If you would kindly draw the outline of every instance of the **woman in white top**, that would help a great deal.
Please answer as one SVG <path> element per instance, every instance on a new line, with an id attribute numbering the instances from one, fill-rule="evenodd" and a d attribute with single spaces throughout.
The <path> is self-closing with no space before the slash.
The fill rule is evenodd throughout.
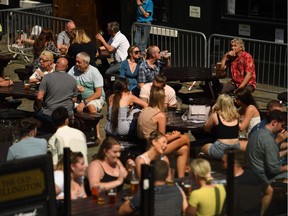
<path id="1" fill-rule="evenodd" d="M 240 88 L 235 91 L 236 99 L 237 102 L 240 107 L 239 112 L 240 116 L 239 128 L 242 133 L 243 131 L 247 138 L 252 128 L 260 122 L 261 122 L 260 114 L 258 106 L 252 95 L 250 91 L 244 87 Z M 240 142 L 241 148 L 242 150 L 246 150 L 247 140 L 245 140 Z"/>

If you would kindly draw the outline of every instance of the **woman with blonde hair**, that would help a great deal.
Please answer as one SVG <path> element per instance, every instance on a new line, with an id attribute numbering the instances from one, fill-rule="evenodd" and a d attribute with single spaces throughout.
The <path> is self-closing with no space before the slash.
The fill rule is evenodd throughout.
<path id="1" fill-rule="evenodd" d="M 69 68 L 76 64 L 75 63 L 76 55 L 81 52 L 85 52 L 89 54 L 90 58 L 90 60 L 89 64 L 95 67 L 96 67 L 96 60 L 95 58 L 97 50 L 97 47 L 95 42 L 91 41 L 90 37 L 86 34 L 85 30 L 80 28 L 77 28 L 73 30 L 73 39 L 71 44 L 69 47 L 67 54 L 70 59 L 69 60 Z"/>
<path id="2" fill-rule="evenodd" d="M 211 166 L 207 160 L 200 158 L 196 158 L 198 159 L 193 160 L 191 164 L 192 175 L 196 182 L 200 187 L 200 188 L 192 191 L 190 196 L 188 200 L 188 206 L 186 210 L 186 216 L 203 215 L 221 215 L 222 210 L 223 206 L 226 196 L 226 192 L 224 186 L 219 184 L 212 184 L 213 179 L 211 175 Z"/>
<path id="3" fill-rule="evenodd" d="M 167 155 L 175 153 L 177 156 L 177 169 L 178 177 L 181 178 L 185 176 L 185 172 L 190 172 L 189 162 L 190 142 L 188 135 L 182 134 L 178 131 L 173 131 L 172 133 L 166 134 L 166 116 L 164 111 L 165 105 L 165 93 L 163 88 L 152 86 L 151 89 L 148 107 L 144 108 L 140 114 L 138 118 L 137 127 L 137 133 L 139 138 L 145 139 L 149 139 L 151 132 L 156 131 L 156 130 L 162 133 L 167 137 L 168 145 L 164 152 L 165 155 Z"/>
<path id="4" fill-rule="evenodd" d="M 230 96 L 226 94 L 221 94 L 218 98 L 215 104 L 212 109 L 212 113 L 206 122 L 203 129 L 207 132 L 213 132 L 217 139 L 214 143 L 210 143 L 206 144 L 202 147 L 201 151 L 213 158 L 221 159 L 224 154 L 225 149 L 231 148 L 240 149 L 239 138 L 238 140 L 239 134 L 239 120 L 238 122 L 239 115 L 235 106 L 233 100 Z"/>

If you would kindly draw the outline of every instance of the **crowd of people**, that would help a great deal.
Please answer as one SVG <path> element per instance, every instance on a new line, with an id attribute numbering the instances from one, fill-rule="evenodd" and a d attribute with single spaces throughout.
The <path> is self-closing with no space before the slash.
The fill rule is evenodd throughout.
<path id="1" fill-rule="evenodd" d="M 53 123 L 57 130 L 49 140 L 36 138 L 37 132 L 37 125 L 34 119 L 23 119 L 19 125 L 21 140 L 9 148 L 7 160 L 16 159 L 51 153 L 54 167 L 55 188 L 58 199 L 62 199 L 64 194 L 63 147 L 71 147 L 71 199 L 85 198 L 91 195 L 92 186 L 97 185 L 103 190 L 117 189 L 122 190 L 125 180 L 130 177 L 131 172 L 135 172 L 138 179 L 141 179 L 141 164 L 154 165 L 155 189 L 155 212 L 167 212 L 167 215 L 220 215 L 223 209 L 226 193 L 224 186 L 213 182 L 209 160 L 220 159 L 227 163 L 227 150 L 235 149 L 234 175 L 236 184 L 245 189 L 234 192 L 244 197 L 248 195 L 243 192 L 253 184 L 256 198 L 248 205 L 242 202 L 252 199 L 241 198 L 234 210 L 240 214 L 247 211 L 251 215 L 263 215 L 269 205 L 273 191 L 270 184 L 276 178 L 287 178 L 287 160 L 283 162 L 283 158 L 287 158 L 287 131 L 283 128 L 286 123 L 281 104 L 272 100 L 267 107 L 267 119 L 261 121 L 260 112 L 252 94 L 256 87 L 255 74 L 255 67 L 252 56 L 245 51 L 244 42 L 238 38 L 231 40 L 231 50 L 224 55 L 221 61 L 221 68 L 231 67 L 232 81 L 224 85 L 203 128 L 216 137 L 215 143 L 206 143 L 200 151 L 208 160 L 201 158 L 190 160 L 190 141 L 189 136 L 178 131 L 166 132 L 166 110 L 177 105 L 175 90 L 166 84 L 167 79 L 160 71 L 171 66 L 169 54 L 156 45 L 149 45 L 149 34 L 153 11 L 153 2 L 149 0 L 137 0 L 137 21 L 141 24 L 136 27 L 135 44 L 131 45 L 125 35 L 121 33 L 119 23 L 114 21 L 107 24 L 107 28 L 110 38 L 107 43 L 101 33 L 95 35 L 96 40 L 102 44 L 99 48 L 87 34 L 84 29 L 79 28 L 71 21 L 67 23 L 65 31 L 58 34 L 56 41 L 50 29 L 43 29 L 37 38 L 33 38 L 34 62 L 35 68 L 29 82 L 40 84 L 35 105 L 36 116 L 41 121 Z M 92 161 L 88 161 L 86 139 L 83 132 L 70 126 L 74 119 L 74 112 L 100 113 L 107 104 L 107 124 L 105 128 L 106 135 Z M 138 157 L 120 161 L 121 146 L 117 138 L 125 137 L 138 137 L 141 152 Z M 177 178 L 184 178 L 188 176 L 199 186 L 187 198 L 181 187 L 165 185 L 167 181 L 174 178 L 171 165 L 175 156 Z M 133 197 L 122 204 L 118 211 L 120 215 L 129 214 L 140 209 L 140 195 L 138 191 Z M 97 69 L 96 58 L 102 49 L 113 55 L 113 60 L 107 70 L 101 72 Z M 103 75 L 117 74 L 111 94 L 105 96 Z M 0 79 L 0 86 L 10 86 L 13 82 Z M 101 139 L 99 122 L 95 129 L 95 137 Z M 236 95 L 234 100 L 228 93 Z M 239 133 L 244 134 L 244 138 L 239 137 Z"/>

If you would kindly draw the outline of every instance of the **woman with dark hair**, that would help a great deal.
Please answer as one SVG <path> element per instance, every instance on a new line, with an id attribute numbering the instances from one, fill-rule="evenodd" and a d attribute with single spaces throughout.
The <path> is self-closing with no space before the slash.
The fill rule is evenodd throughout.
<path id="1" fill-rule="evenodd" d="M 189 164 L 190 142 L 189 138 L 186 134 L 182 134 L 178 131 L 172 131 L 172 133 L 166 133 L 166 115 L 164 111 L 165 103 L 165 93 L 163 88 L 152 86 L 151 89 L 149 101 L 149 106 L 142 110 L 138 118 L 137 123 L 137 133 L 140 138 L 145 139 L 149 139 L 151 132 L 156 130 L 162 133 L 167 137 L 168 145 L 164 152 L 165 155 L 173 154 L 177 154 L 177 169 L 178 177 L 181 178 L 185 176 L 185 172 L 189 172 L 190 170 Z"/>
<path id="2" fill-rule="evenodd" d="M 138 74 L 139 66 L 141 62 L 140 59 L 140 54 L 141 52 L 138 46 L 136 45 L 131 45 L 128 50 L 128 54 L 127 59 L 121 62 L 120 69 L 120 77 L 125 78 L 127 78 L 129 83 L 128 88 L 132 93 L 133 94 L 138 97 L 140 92 L 140 90 L 138 86 L 137 78 Z"/>
<path id="3" fill-rule="evenodd" d="M 111 95 L 108 100 L 109 107 L 108 110 L 108 121 L 107 125 L 105 129 L 106 133 L 113 136 L 122 135 L 126 135 L 136 133 L 136 124 L 134 129 L 132 124 L 134 113 L 139 112 L 139 109 L 133 109 L 133 104 L 137 104 L 144 108 L 147 107 L 147 103 L 129 92 L 128 87 L 128 82 L 126 78 L 117 78 L 114 84 L 114 94 Z"/>
<path id="4" fill-rule="evenodd" d="M 252 128 L 261 121 L 260 114 L 258 106 L 251 93 L 246 87 L 242 88 L 237 89 L 235 93 L 237 102 L 240 107 L 239 112 L 240 116 L 241 114 L 239 126 L 240 131 L 245 132 L 246 132 L 248 138 L 248 136 Z"/>
<path id="5" fill-rule="evenodd" d="M 69 68 L 71 68 L 75 63 L 76 55 L 81 52 L 85 52 L 90 56 L 90 60 L 89 64 L 95 67 L 96 67 L 96 62 L 95 55 L 96 57 L 97 48 L 96 43 L 92 41 L 88 35 L 86 34 L 85 30 L 80 28 L 77 28 L 73 30 L 73 39 L 71 44 L 69 47 L 67 54 L 70 59 L 71 57 L 71 61 L 69 61 Z"/>
<path id="6" fill-rule="evenodd" d="M 113 188 L 122 189 L 123 182 L 127 175 L 127 171 L 119 159 L 120 155 L 121 146 L 115 138 L 111 137 L 106 137 L 108 138 L 104 139 L 96 156 L 94 156 L 94 160 L 89 164 L 88 169 L 88 177 L 90 188 L 91 190 L 94 185 L 99 185 L 101 190 L 108 190 Z"/>
<path id="7" fill-rule="evenodd" d="M 41 33 L 40 34 L 33 44 L 33 49 L 34 59 L 37 59 L 44 50 L 52 52 L 56 56 L 60 54 L 56 46 L 56 43 L 54 35 L 51 29 L 42 29 Z"/>

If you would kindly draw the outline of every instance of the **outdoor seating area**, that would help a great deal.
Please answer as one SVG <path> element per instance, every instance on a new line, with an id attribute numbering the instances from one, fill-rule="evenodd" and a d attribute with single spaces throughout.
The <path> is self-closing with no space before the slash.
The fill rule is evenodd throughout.
<path id="1" fill-rule="evenodd" d="M 129 40 L 121 31 L 118 21 L 107 22 L 107 32 L 100 31 L 95 35 L 90 35 L 71 20 L 43 15 L 39 15 L 39 23 L 31 22 L 26 26 L 14 28 L 14 24 L 20 24 L 19 19 L 30 17 L 34 20 L 37 15 L 15 10 L 11 15 L 10 25 L 0 44 L 0 66 L 0 183 L 4 198 L 0 202 L 0 215 L 9 212 L 19 215 L 42 213 L 49 208 L 47 215 L 136 215 L 152 216 L 161 212 L 167 215 L 236 215 L 287 215 L 287 155 L 288 151 L 287 112 L 287 81 L 270 81 L 271 76 L 266 79 L 266 69 L 259 73 L 259 58 L 253 58 L 244 46 L 245 39 L 223 35 L 212 35 L 208 40 L 202 33 L 178 29 L 172 39 L 180 41 L 170 43 L 162 34 L 157 41 L 154 33 L 148 33 L 146 40 L 139 40 L 138 29 L 155 27 L 145 22 L 132 24 L 133 32 Z M 230 45 L 220 52 L 212 51 L 216 39 Z M 148 2 L 136 0 L 138 13 L 151 14 L 148 8 L 143 9 Z M 194 36 L 201 40 L 200 46 L 192 46 L 188 51 L 186 41 Z M 11 43 L 29 43 L 29 49 L 11 49 Z M 24 187 L 26 183 L 28 197 L 20 191 L 10 194 L 13 188 Z M 20 29 L 31 27 L 26 37 L 19 35 Z M 40 30 L 38 34 L 33 34 L 32 26 Z M 187 50 L 185 58 L 178 49 Z M 279 76 L 286 76 L 279 67 Z M 46 42 L 40 41 L 41 37 L 46 38 Z M 197 61 L 193 58 L 198 52 Z M 272 61 L 268 65 L 278 64 Z"/>

